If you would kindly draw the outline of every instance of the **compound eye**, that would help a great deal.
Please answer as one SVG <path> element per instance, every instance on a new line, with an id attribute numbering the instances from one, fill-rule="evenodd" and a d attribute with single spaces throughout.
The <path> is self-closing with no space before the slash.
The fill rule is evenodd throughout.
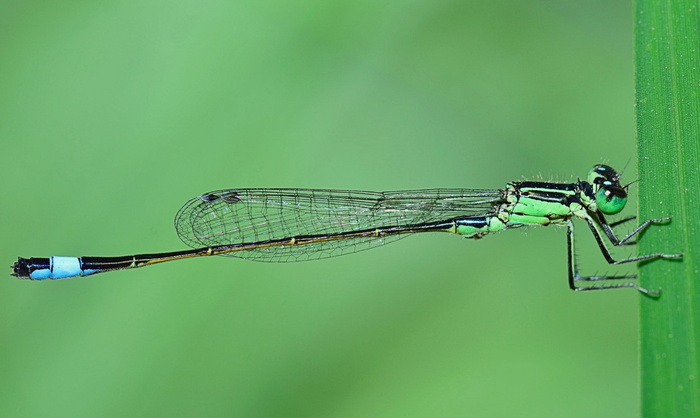
<path id="1" fill-rule="evenodd" d="M 596 203 L 599 210 L 603 213 L 608 215 L 617 214 L 625 207 L 627 200 L 627 193 L 623 188 L 616 186 L 607 186 L 598 190 L 596 194 Z"/>

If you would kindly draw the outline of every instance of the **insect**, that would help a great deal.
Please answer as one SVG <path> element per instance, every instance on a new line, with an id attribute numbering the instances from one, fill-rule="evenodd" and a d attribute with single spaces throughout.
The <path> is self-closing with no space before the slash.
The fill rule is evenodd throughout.
<path id="1" fill-rule="evenodd" d="M 611 264 L 620 264 L 660 258 L 680 258 L 682 254 L 655 253 L 619 260 L 613 259 L 604 241 L 604 235 L 614 247 L 635 244 L 632 238 L 651 224 L 669 221 L 670 217 L 646 220 L 625 237 L 619 238 L 613 231 L 614 226 L 635 219 L 631 217 L 609 224 L 604 216 L 620 213 L 627 203 L 626 186 L 619 185 L 620 174 L 607 165 L 598 164 L 590 170 L 586 179 L 570 183 L 560 183 L 529 181 L 508 183 L 504 189 L 430 189 L 382 192 L 308 189 L 229 189 L 210 192 L 191 199 L 177 212 L 174 225 L 181 240 L 193 249 L 175 252 L 109 257 L 78 257 L 20 258 L 12 265 L 14 277 L 33 280 L 58 279 L 142 267 L 158 263 L 202 256 L 222 255 L 267 262 L 286 262 L 318 259 L 353 253 L 382 245 L 416 233 L 431 232 L 447 232 L 477 239 L 492 233 L 519 227 L 558 225 L 567 227 L 568 257 L 568 283 L 572 290 L 594 290 L 631 287 L 648 294 L 657 294 L 632 282 L 602 283 L 609 280 L 634 279 L 634 275 L 610 276 L 581 276 L 576 266 L 574 254 L 574 218 L 582 219 L 587 223 L 606 261 Z"/>

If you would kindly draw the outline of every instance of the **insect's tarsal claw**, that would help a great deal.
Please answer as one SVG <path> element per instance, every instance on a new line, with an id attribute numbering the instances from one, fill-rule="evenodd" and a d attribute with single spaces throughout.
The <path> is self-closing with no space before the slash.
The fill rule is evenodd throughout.
<path id="1" fill-rule="evenodd" d="M 657 299 L 661 297 L 662 288 L 661 287 L 656 291 L 651 291 L 638 285 L 634 287 L 640 292 L 646 296 L 650 297 L 654 299 Z"/>

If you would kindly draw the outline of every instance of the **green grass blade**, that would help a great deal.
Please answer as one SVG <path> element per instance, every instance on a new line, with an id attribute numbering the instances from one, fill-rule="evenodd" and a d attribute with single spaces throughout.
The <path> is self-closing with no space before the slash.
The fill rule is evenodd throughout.
<path id="1" fill-rule="evenodd" d="M 642 414 L 646 417 L 700 416 L 700 279 L 698 260 L 700 249 L 700 201 L 698 192 L 700 188 L 700 6 L 697 0 L 658 1 L 638 0 L 635 11 L 636 89 L 637 128 L 640 190 L 639 216 L 641 220 L 672 215 L 674 219 L 667 225 L 652 226 L 640 241 L 639 254 L 658 252 L 673 253 L 684 252 L 683 260 L 657 260 L 640 265 L 641 285 L 649 289 L 662 288 L 662 295 L 658 300 L 641 297 L 641 364 Z"/>

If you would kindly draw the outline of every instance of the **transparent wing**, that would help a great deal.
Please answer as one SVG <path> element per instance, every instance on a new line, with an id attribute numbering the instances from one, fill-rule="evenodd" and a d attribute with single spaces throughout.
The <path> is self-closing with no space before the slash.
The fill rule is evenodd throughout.
<path id="1" fill-rule="evenodd" d="M 210 192 L 192 199 L 181 208 L 175 219 L 175 226 L 182 241 L 194 248 L 272 241 L 285 238 L 335 235 L 349 232 L 391 227 L 403 227 L 467 217 L 493 214 L 503 202 L 503 190 L 434 189 L 382 192 L 300 189 L 229 189 Z M 345 238 L 293 246 L 289 245 L 247 249 L 226 255 L 260 261 L 286 262 L 325 258 L 372 248 L 404 237 L 408 234 Z"/>

